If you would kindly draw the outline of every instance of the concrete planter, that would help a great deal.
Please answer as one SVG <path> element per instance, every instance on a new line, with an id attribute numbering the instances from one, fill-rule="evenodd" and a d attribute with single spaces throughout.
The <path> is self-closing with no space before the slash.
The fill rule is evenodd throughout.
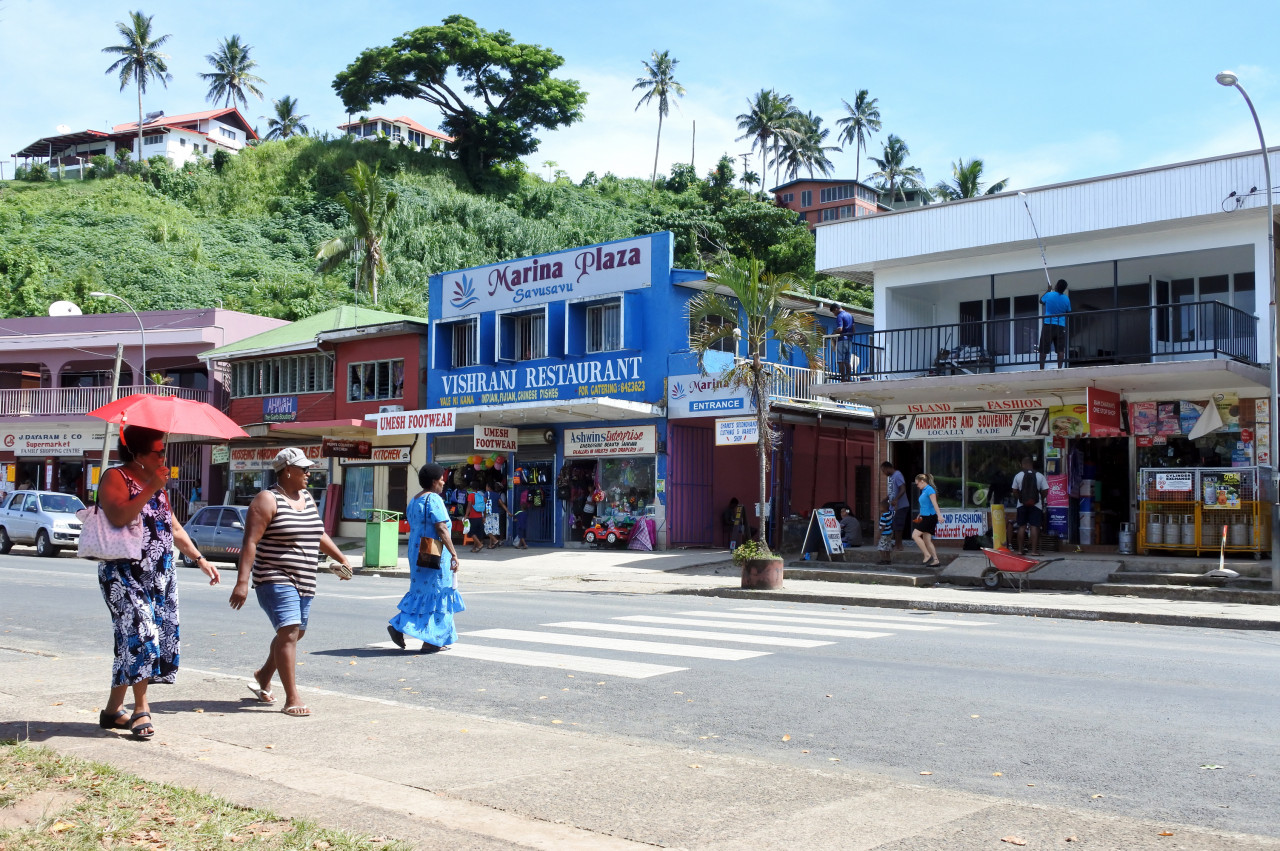
<path id="1" fill-rule="evenodd" d="M 754 559 L 746 561 L 742 566 L 741 585 L 742 589 L 765 590 L 773 590 L 780 589 L 783 584 L 784 561 L 780 558 L 776 557 L 765 559 Z"/>

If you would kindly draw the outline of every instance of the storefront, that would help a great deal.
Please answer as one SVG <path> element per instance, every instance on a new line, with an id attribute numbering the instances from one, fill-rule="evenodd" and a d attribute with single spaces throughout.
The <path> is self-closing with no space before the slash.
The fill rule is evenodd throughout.
<path id="1" fill-rule="evenodd" d="M 288 446 L 297 446 L 314 464 L 308 483 L 308 487 L 323 516 L 325 495 L 329 481 L 320 443 L 267 445 L 231 443 L 227 452 L 227 478 L 229 485 L 227 493 L 223 495 L 226 504 L 248 505 L 259 492 L 275 485 L 276 477 L 270 464 L 280 450 Z"/>

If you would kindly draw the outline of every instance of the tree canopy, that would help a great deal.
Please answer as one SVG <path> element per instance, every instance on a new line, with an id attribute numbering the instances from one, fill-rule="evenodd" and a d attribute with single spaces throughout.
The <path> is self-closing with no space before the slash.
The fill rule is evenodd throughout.
<path id="1" fill-rule="evenodd" d="M 455 154 L 465 170 L 473 177 L 496 163 L 512 161 L 536 151 L 540 141 L 534 134 L 539 128 L 552 129 L 580 121 L 587 96 L 576 81 L 551 76 L 564 63 L 563 57 L 542 46 L 518 43 L 505 31 L 488 32 L 463 15 L 450 15 L 438 26 L 420 27 L 393 40 L 390 46 L 369 48 L 335 78 L 332 86 L 350 112 L 362 112 L 393 97 L 420 99 L 438 108 L 443 116 L 441 127 L 454 139 L 446 147 Z M 454 76 L 462 82 L 462 94 L 455 90 Z"/>

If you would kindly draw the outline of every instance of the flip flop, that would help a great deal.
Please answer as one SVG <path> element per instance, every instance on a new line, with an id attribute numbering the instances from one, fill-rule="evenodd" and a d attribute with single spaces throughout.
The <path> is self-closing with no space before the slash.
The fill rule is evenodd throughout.
<path id="1" fill-rule="evenodd" d="M 145 741 L 150 739 L 154 736 L 155 732 L 154 726 L 150 723 L 151 715 L 149 712 L 135 712 L 130 718 L 130 733 L 133 738 L 140 741 Z M 149 719 L 144 723 L 136 723 L 144 718 Z"/>
<path id="2" fill-rule="evenodd" d="M 122 707 L 114 715 L 110 715 L 105 711 L 100 711 L 99 718 L 99 724 L 101 729 L 121 729 L 126 730 L 131 729 L 128 718 L 129 712 Z"/>
<path id="3" fill-rule="evenodd" d="M 311 713 L 310 709 L 304 705 L 300 706 L 295 706 L 285 707 L 282 711 L 283 714 L 292 717 L 309 717 Z"/>
<path id="4" fill-rule="evenodd" d="M 387 625 L 387 630 L 390 637 L 393 642 L 398 648 L 404 650 L 406 646 L 403 633 L 391 625 Z"/>
<path id="5" fill-rule="evenodd" d="M 255 683 L 247 684 L 247 688 L 256 696 L 258 703 L 267 704 L 274 703 L 275 699 L 273 695 L 268 689 L 265 689 Z"/>

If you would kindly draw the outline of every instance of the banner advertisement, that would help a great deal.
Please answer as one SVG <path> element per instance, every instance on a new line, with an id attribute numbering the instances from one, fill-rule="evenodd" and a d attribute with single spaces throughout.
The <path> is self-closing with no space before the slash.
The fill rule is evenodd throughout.
<path id="1" fill-rule="evenodd" d="M 656 450 L 656 426 L 624 426 L 576 429 L 565 429 L 564 434 L 564 457 L 593 457 L 655 454 Z"/>
<path id="2" fill-rule="evenodd" d="M 754 418 L 727 418 L 716 420 L 715 442 L 717 446 L 750 444 L 754 445 L 759 442 L 758 431 L 758 421 Z"/>
<path id="3" fill-rule="evenodd" d="M 1190 493 L 1193 489 L 1194 472 L 1179 472 L 1156 473 L 1156 491 L 1163 493 Z"/>
<path id="4" fill-rule="evenodd" d="M 216 445 L 211 448 L 211 463 L 216 464 L 225 464 L 229 462 L 230 458 L 230 450 L 228 445 Z"/>
<path id="5" fill-rule="evenodd" d="M 733 387 L 713 376 L 703 376 L 694 374 L 668 376 L 667 413 L 669 419 L 734 414 L 748 414 L 756 412 L 747 387 Z"/>
<path id="6" fill-rule="evenodd" d="M 520 260 L 452 272 L 443 275 L 441 318 L 446 319 L 457 316 L 636 289 L 650 285 L 653 278 L 653 235 L 599 245 L 577 248 Z"/>
<path id="7" fill-rule="evenodd" d="M 376 415 L 377 431 L 378 436 L 405 434 L 451 432 L 455 430 L 455 415 L 453 410 L 415 410 L 417 411 L 383 412 Z"/>
<path id="8" fill-rule="evenodd" d="M 1035 409 L 1021 411 L 930 414 L 912 414 L 890 417 L 886 426 L 886 438 L 891 441 L 941 439 L 995 440 L 1012 439 L 1028 439 L 1047 436 L 1048 409 Z"/>
<path id="9" fill-rule="evenodd" d="M 324 438 L 322 442 L 321 451 L 321 457 L 331 457 L 343 459 L 370 459 L 372 452 L 372 442 L 364 440 Z"/>
<path id="10" fill-rule="evenodd" d="M 394 447 L 374 447 L 368 456 L 361 457 L 341 457 L 339 463 L 344 466 L 402 465 L 410 463 L 411 453 L 411 448 L 407 446 L 398 446 Z"/>
<path id="11" fill-rule="evenodd" d="M 269 469 L 273 460 L 283 446 L 261 447 L 257 446 L 245 447 L 238 447 L 232 446 L 229 450 L 229 467 L 231 472 L 245 472 Z M 310 461 L 317 462 L 321 459 L 322 446 L 317 444 L 298 447 Z"/>
<path id="12" fill-rule="evenodd" d="M 473 448 L 478 452 L 513 452 L 518 450 L 517 428 L 493 426 L 477 425 L 474 427 Z"/>

